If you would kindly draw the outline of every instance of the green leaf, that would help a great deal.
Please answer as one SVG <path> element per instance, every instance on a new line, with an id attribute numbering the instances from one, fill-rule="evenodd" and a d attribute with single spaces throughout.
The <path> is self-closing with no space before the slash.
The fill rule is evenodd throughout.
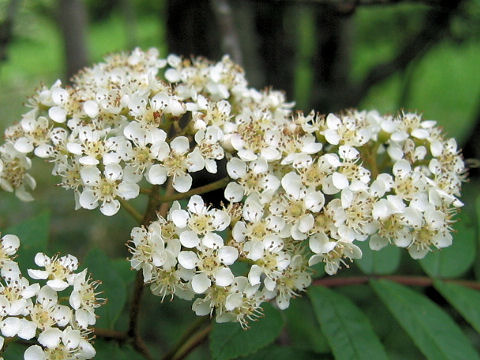
<path id="1" fill-rule="evenodd" d="M 248 360 L 290 360 L 294 359 L 296 360 L 300 360 L 323 359 L 318 354 L 312 353 L 290 346 L 284 346 L 272 345 L 263 349 L 248 357 Z M 325 357 L 325 359 L 329 359 L 331 357 Z"/>
<path id="2" fill-rule="evenodd" d="M 137 271 L 131 269 L 129 261 L 123 258 L 112 259 L 112 264 L 117 273 L 118 273 L 127 287 L 133 282 L 134 282 L 136 275 Z"/>
<path id="3" fill-rule="evenodd" d="M 361 248 L 363 254 L 361 259 L 355 261 L 363 273 L 380 275 L 391 274 L 395 272 L 399 266 L 401 257 L 401 249 L 395 246 L 387 246 L 380 250 L 376 251 L 370 249 L 367 241 L 355 243 Z"/>
<path id="4" fill-rule="evenodd" d="M 327 340 L 320 330 L 320 326 L 316 320 L 311 304 L 306 297 L 301 297 L 290 302 L 290 306 L 284 312 L 287 319 L 286 325 L 289 339 L 292 346 L 302 349 L 313 351 L 317 353 L 328 353 L 330 350 Z"/>
<path id="5" fill-rule="evenodd" d="M 283 320 L 279 311 L 273 308 L 269 303 L 263 305 L 265 317 L 249 324 L 250 328 L 244 331 L 238 323 L 230 323 L 214 324 L 210 337 L 210 348 L 213 359 L 222 360 L 233 359 L 242 356 L 252 354 L 271 343 L 276 339 L 282 330 L 283 326 Z"/>
<path id="6" fill-rule="evenodd" d="M 102 285 L 98 289 L 103 292 L 101 296 L 107 298 L 107 303 L 99 308 L 96 312 L 99 318 L 96 324 L 97 327 L 109 328 L 113 328 L 126 302 L 126 294 L 127 288 L 122 278 L 115 268 L 112 260 L 102 251 L 98 249 L 92 249 L 87 255 L 84 262 L 84 266 L 88 267 L 88 271 L 92 274 L 93 279 L 102 281 Z"/>
<path id="7" fill-rule="evenodd" d="M 386 280 L 371 280 L 371 286 L 379 297 L 420 350 L 428 359 L 437 360 L 472 359 L 479 359 L 478 355 L 466 337 L 455 323 L 443 310 L 430 300 L 421 294 L 406 287 Z"/>
<path id="8" fill-rule="evenodd" d="M 49 236 L 50 216 L 49 212 L 44 212 L 36 216 L 28 219 L 21 223 L 8 228 L 4 234 L 16 234 L 20 239 L 21 245 L 17 253 L 18 255 L 17 261 L 23 274 L 26 274 L 26 270 L 29 268 L 39 268 L 34 262 L 35 255 L 39 252 L 46 252 Z"/>
<path id="9" fill-rule="evenodd" d="M 377 336 L 374 332 L 366 316 L 346 297 L 326 288 L 318 286 L 311 288 L 308 292 L 310 298 L 317 318 L 334 354 L 336 359 L 363 359 L 367 360 L 376 359 L 388 359 L 384 349 Z"/>
<path id="10" fill-rule="evenodd" d="M 480 333 L 480 291 L 475 290 L 456 284 L 439 281 L 435 281 L 434 286 L 441 294 L 465 319 L 476 331 Z"/>
<path id="11" fill-rule="evenodd" d="M 7 345 L 5 351 L 2 355 L 4 359 L 9 359 L 7 360 L 14 359 L 24 359 L 24 353 L 28 346 L 27 346 L 14 342 Z"/>
<path id="12" fill-rule="evenodd" d="M 143 360 L 144 358 L 136 351 L 131 347 L 127 345 L 120 347 L 118 343 L 111 341 L 106 341 L 99 339 L 101 340 L 96 340 L 94 345 L 96 352 L 95 359 L 104 359 L 127 360 Z"/>
<path id="13" fill-rule="evenodd" d="M 476 233 L 474 223 L 471 216 L 468 212 L 463 212 L 454 226 L 455 231 L 453 243 L 450 247 L 435 251 L 427 255 L 424 259 L 420 260 L 420 264 L 425 272 L 431 277 L 450 278 L 458 277 L 465 273 L 474 263 L 476 254 Z"/>

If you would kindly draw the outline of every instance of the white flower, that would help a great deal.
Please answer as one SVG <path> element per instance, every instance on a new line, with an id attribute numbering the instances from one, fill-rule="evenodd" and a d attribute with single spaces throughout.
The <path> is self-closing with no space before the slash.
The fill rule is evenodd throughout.
<path id="1" fill-rule="evenodd" d="M 105 166 L 103 173 L 103 178 L 99 169 L 94 166 L 83 167 L 80 171 L 81 178 L 85 186 L 79 198 L 79 202 L 82 207 L 88 209 L 95 209 L 101 202 L 100 209 L 105 216 L 111 216 L 117 213 L 120 208 L 120 202 L 115 198 L 119 197 L 126 200 L 132 199 L 137 197 L 139 193 L 139 187 L 136 183 L 137 179 L 133 172 L 125 171 L 117 164 L 110 164 Z"/>

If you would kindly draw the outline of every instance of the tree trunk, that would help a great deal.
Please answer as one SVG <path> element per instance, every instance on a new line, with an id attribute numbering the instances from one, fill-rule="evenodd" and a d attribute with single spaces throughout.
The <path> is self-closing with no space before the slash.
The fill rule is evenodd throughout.
<path id="1" fill-rule="evenodd" d="M 352 104 L 346 103 L 349 83 L 351 52 L 351 16 L 340 15 L 336 9 L 326 6 L 317 6 L 315 9 L 316 22 L 315 27 L 316 47 L 313 59 L 314 78 L 312 102 L 312 108 L 323 113 L 341 110 L 341 109 Z"/>
<path id="2" fill-rule="evenodd" d="M 82 0 L 59 0 L 57 17 L 59 26 L 60 27 L 64 42 L 64 46 L 66 66 L 66 78 L 69 79 L 77 72 L 88 64 L 88 55 L 85 37 L 87 22 L 87 14 L 85 5 Z"/>
<path id="3" fill-rule="evenodd" d="M 215 20 L 215 16 L 208 0 L 198 0 L 194 1 L 184 0 L 169 0 L 167 6 L 167 41 L 169 53 L 186 56 L 203 56 L 213 60 L 217 60 L 221 57 L 220 44 L 220 40 Z"/>

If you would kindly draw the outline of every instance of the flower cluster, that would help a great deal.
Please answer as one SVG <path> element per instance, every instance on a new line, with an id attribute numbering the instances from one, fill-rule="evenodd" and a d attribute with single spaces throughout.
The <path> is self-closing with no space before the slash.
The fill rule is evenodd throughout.
<path id="1" fill-rule="evenodd" d="M 28 173 L 33 155 L 54 163 L 52 174 L 61 177 L 60 185 L 74 191 L 77 207 L 100 210 L 104 215 L 114 215 L 125 201 L 139 196 L 141 184 L 152 184 L 151 197 L 160 185 L 169 184 L 179 193 L 185 193 L 186 207 L 175 201 L 168 212 L 150 224 L 132 229 L 130 246 L 132 268 L 142 271 L 153 292 L 162 297 L 173 295 L 194 300 L 193 309 L 198 315 L 215 313 L 217 321 L 238 321 L 242 323 L 257 315 L 261 302 L 274 300 L 280 309 L 288 307 L 290 299 L 311 284 L 311 266 L 322 262 L 328 274 L 335 274 L 341 266 L 363 255 L 356 242 L 369 239 L 370 249 L 377 250 L 389 244 L 405 248 L 413 258 L 423 258 L 431 249 L 447 247 L 452 243 L 451 228 L 454 214 L 462 204 L 458 199 L 465 171 L 463 161 L 454 139 L 445 139 L 435 121 L 424 121 L 419 114 L 405 113 L 383 116 L 377 112 L 349 110 L 336 115 L 304 114 L 292 111 L 293 104 L 286 101 L 283 93 L 269 89 L 260 91 L 248 87 L 242 69 L 226 57 L 216 64 L 200 59 L 186 60 L 173 55 L 161 60 L 156 50 L 142 51 L 138 49 L 129 54 L 112 55 L 104 62 L 81 72 L 75 79 L 72 87 L 63 87 L 58 81 L 50 88 L 41 88 L 30 102 L 31 109 L 19 123 L 6 130 L 6 142 L 0 149 L 0 186 L 27 201 L 36 183 Z M 224 205 L 219 208 L 210 207 L 197 192 L 188 193 L 192 186 L 192 173 L 202 171 L 227 175 L 228 183 L 224 190 Z"/>
<path id="2" fill-rule="evenodd" d="M 4 346 L 5 338 L 9 341 L 16 337 L 38 343 L 30 346 L 26 349 L 24 356 L 26 360 L 71 359 L 92 359 L 95 355 L 95 350 L 91 344 L 92 332 L 90 327 L 96 323 L 95 310 L 104 300 L 97 298 L 96 289 L 99 283 L 90 279 L 87 274 L 87 269 L 77 273 L 78 260 L 72 255 L 51 258 L 40 252 L 35 257 L 35 263 L 42 269 L 29 269 L 28 274 L 32 279 L 45 281 L 43 287 L 39 282 L 31 283 L 23 276 L 15 260 L 15 255 L 20 245 L 20 240 L 16 235 L 6 234 L 0 240 L 0 265 L 1 269 L 0 296 L 0 351 Z"/>

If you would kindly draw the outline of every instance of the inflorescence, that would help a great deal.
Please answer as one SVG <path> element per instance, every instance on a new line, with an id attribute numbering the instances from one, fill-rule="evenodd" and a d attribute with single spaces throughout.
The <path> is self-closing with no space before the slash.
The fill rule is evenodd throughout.
<path id="1" fill-rule="evenodd" d="M 76 208 L 96 209 L 108 216 L 116 214 L 124 201 L 139 197 L 140 184 L 171 185 L 177 193 L 187 193 L 192 187 L 192 173 L 203 171 L 229 177 L 224 192 L 224 204 L 218 208 L 207 204 L 201 195 L 188 196 L 183 205 L 175 201 L 166 215 L 144 226 L 133 228 L 129 244 L 131 267 L 142 272 L 153 293 L 161 297 L 174 296 L 194 300 L 193 309 L 198 315 L 215 314 L 217 321 L 239 321 L 244 327 L 248 320 L 258 316 L 262 302 L 273 300 L 281 310 L 288 307 L 290 299 L 310 285 L 313 265 L 322 262 L 329 275 L 363 255 L 356 242 L 368 240 L 371 250 L 378 250 L 389 244 L 405 248 L 414 259 L 423 258 L 430 250 L 450 246 L 453 217 L 462 204 L 458 199 L 465 174 L 464 162 L 454 139 L 445 139 L 435 121 L 422 120 L 421 115 L 410 113 L 383 116 L 375 111 L 348 110 L 339 114 L 305 114 L 293 111 L 282 92 L 249 88 L 242 69 L 227 57 L 215 64 L 200 58 L 190 60 L 171 55 L 161 60 L 155 48 L 146 52 L 136 49 L 132 53 L 109 56 L 106 61 L 84 70 L 75 77 L 71 87 L 63 87 L 59 80 L 51 88 L 43 87 L 29 100 L 30 109 L 19 123 L 5 130 L 6 142 L 0 148 L 0 186 L 7 191 L 14 191 L 21 200 L 30 200 L 35 181 L 29 172 L 33 155 L 53 163 L 53 175 L 60 177 L 60 186 L 74 191 Z"/>
<path id="2" fill-rule="evenodd" d="M 0 296 L 0 350 L 4 347 L 4 343 L 18 338 L 28 341 L 29 346 L 26 350 L 24 356 L 25 360 L 60 359 L 92 359 L 95 355 L 95 350 L 90 342 L 93 336 L 91 327 L 96 323 L 95 309 L 103 303 L 104 299 L 99 298 L 96 289 L 100 282 L 91 280 L 86 269 L 77 273 L 78 260 L 72 255 L 50 257 L 40 252 L 35 257 L 35 264 L 43 269 L 28 269 L 29 278 L 39 282 L 30 283 L 28 279 L 22 275 L 21 271 L 15 259 L 16 253 L 20 245 L 20 240 L 16 235 L 6 234 L 0 240 L 0 263 L 1 267 Z"/>

